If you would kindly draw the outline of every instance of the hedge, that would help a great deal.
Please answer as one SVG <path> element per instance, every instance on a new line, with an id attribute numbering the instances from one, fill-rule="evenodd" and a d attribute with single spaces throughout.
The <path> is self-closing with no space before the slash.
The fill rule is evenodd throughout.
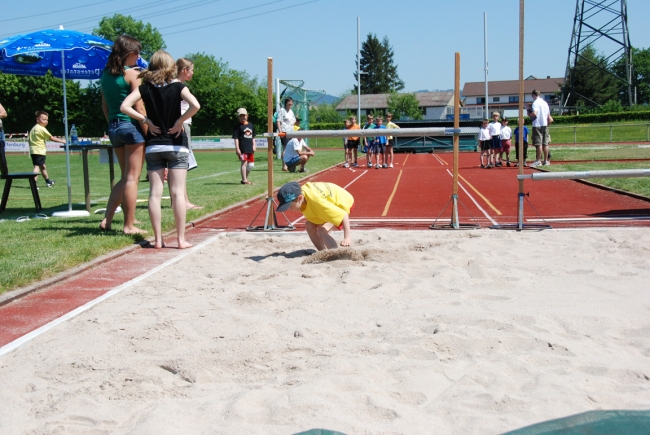
<path id="1" fill-rule="evenodd" d="M 633 121 L 650 121 L 650 111 L 632 111 L 628 112 L 603 113 L 595 114 L 572 115 L 558 116 L 554 116 L 554 124 L 591 124 L 616 122 Z"/>

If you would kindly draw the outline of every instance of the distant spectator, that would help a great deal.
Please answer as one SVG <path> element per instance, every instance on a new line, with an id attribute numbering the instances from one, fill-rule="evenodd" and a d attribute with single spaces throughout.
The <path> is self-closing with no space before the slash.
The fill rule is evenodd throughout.
<path id="1" fill-rule="evenodd" d="M 395 138 L 392 136 L 388 136 L 388 139 L 386 147 L 386 157 L 388 157 L 389 162 L 388 167 L 393 169 L 394 157 L 394 152 Z M 386 129 L 399 129 L 400 127 L 392 121 L 393 114 L 389 112 L 386 115 Z"/>
<path id="2" fill-rule="evenodd" d="M 508 124 L 508 119 L 503 117 L 502 122 L 502 126 L 500 135 L 501 145 L 501 154 L 504 153 L 506 154 L 506 166 L 511 167 L 509 158 L 511 147 L 511 141 L 512 131 Z M 500 154 L 500 158 L 502 157 Z"/>
<path id="3" fill-rule="evenodd" d="M 373 143 L 375 138 L 371 137 L 363 137 L 364 143 L 363 152 L 367 153 L 367 164 L 368 168 L 372 168 L 372 155 L 374 147 Z M 367 121 L 361 129 L 373 129 L 377 126 L 373 123 L 374 119 L 373 114 L 367 114 Z"/>
<path id="4" fill-rule="evenodd" d="M 303 138 L 298 137 L 290 140 L 287 144 L 284 156 L 284 162 L 289 172 L 296 172 L 297 167 L 300 166 L 299 172 L 303 173 L 307 172 L 305 166 L 309 159 L 315 155 L 314 151 L 308 147 Z"/>
<path id="5" fill-rule="evenodd" d="M 515 147 L 517 163 L 515 166 L 519 166 L 523 160 L 524 167 L 528 166 L 526 162 L 528 155 L 528 140 L 529 132 L 528 128 L 524 125 L 523 130 L 523 159 L 520 160 L 519 151 L 519 126 L 516 127 L 514 131 L 515 141 Z"/>
<path id="6" fill-rule="evenodd" d="M 278 132 L 285 132 L 283 133 L 294 131 L 295 121 L 296 123 L 296 118 L 292 110 L 293 100 L 290 96 L 284 99 L 284 107 L 278 112 L 277 121 Z M 288 167 L 284 164 L 285 158 L 285 150 L 290 139 L 286 137 L 281 137 L 282 151 L 283 166 L 282 171 L 288 171 Z"/>
<path id="7" fill-rule="evenodd" d="M 478 137 L 478 141 L 480 148 L 481 153 L 480 156 L 480 168 L 492 168 L 490 161 L 491 137 L 490 132 L 488 126 L 489 120 L 485 118 L 482 122 Z"/>
<path id="8" fill-rule="evenodd" d="M 248 180 L 248 176 L 251 170 L 254 166 L 254 154 L 256 150 L 256 145 L 254 140 L 255 134 L 255 130 L 253 124 L 248 121 L 248 114 L 246 108 L 239 108 L 237 112 L 239 122 L 235 125 L 233 135 L 235 143 L 235 148 L 238 158 L 241 163 L 241 175 L 242 177 L 241 184 L 248 185 L 254 184 Z"/>
<path id="9" fill-rule="evenodd" d="M 350 151 L 351 160 L 350 161 L 352 167 L 358 167 L 357 157 L 359 145 L 359 137 L 348 137 L 347 147 Z M 360 128 L 357 122 L 357 118 L 353 115 L 350 119 L 350 125 L 351 123 L 350 130 L 359 130 Z"/>
<path id="10" fill-rule="evenodd" d="M 549 140 L 548 123 L 550 115 L 550 110 L 548 105 L 544 99 L 540 98 L 540 92 L 536 89 L 532 91 L 533 102 L 529 114 L 532 121 L 532 142 L 536 149 L 536 159 L 531 165 L 532 168 L 540 165 L 550 165 L 549 159 Z"/>

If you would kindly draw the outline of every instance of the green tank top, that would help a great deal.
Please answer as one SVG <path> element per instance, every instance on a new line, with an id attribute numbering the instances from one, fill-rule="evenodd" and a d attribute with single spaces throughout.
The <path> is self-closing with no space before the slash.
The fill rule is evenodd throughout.
<path id="1" fill-rule="evenodd" d="M 114 76 L 108 72 L 104 71 L 100 80 L 103 94 L 108 107 L 108 119 L 109 121 L 117 119 L 130 121 L 132 119 L 129 116 L 121 112 L 120 107 L 125 98 L 127 97 L 131 90 L 130 86 L 126 81 L 124 75 Z"/>

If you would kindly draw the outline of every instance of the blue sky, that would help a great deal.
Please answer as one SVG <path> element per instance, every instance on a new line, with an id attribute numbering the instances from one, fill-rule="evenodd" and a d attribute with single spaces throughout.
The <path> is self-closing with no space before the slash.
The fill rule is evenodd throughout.
<path id="1" fill-rule="evenodd" d="M 303 79 L 307 88 L 323 90 L 337 96 L 353 86 L 357 40 L 357 16 L 361 21 L 361 38 L 372 32 L 381 39 L 387 35 L 394 50 L 398 72 L 408 91 L 450 89 L 454 81 L 454 52 L 461 52 L 461 83 L 484 80 L 483 13 L 487 11 L 489 80 L 518 79 L 518 0 L 487 1 L 469 0 L 404 0 L 400 2 L 380 0 L 249 0 L 242 2 L 227 0 L 109 0 L 69 0 L 65 2 L 33 0 L 28 2 L 4 1 L 0 18 L 0 37 L 63 25 L 68 29 L 91 32 L 102 16 L 121 13 L 152 24 L 162 33 L 169 52 L 175 57 L 202 51 L 228 62 L 231 67 L 265 79 L 267 57 L 274 57 L 274 76 L 286 79 Z M 528 0 L 526 4 L 525 75 L 564 77 L 576 3 L 574 0 Z M 650 14 L 650 2 L 646 0 L 628 0 L 628 21 L 632 46 L 643 48 L 650 47 L 650 28 L 646 21 Z"/>

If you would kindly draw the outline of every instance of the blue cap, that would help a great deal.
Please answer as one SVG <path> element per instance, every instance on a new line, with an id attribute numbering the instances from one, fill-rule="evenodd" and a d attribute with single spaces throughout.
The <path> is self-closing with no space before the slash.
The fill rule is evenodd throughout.
<path id="1" fill-rule="evenodd" d="M 300 185 L 296 182 L 289 182 L 282 186 L 279 190 L 277 194 L 279 205 L 277 209 L 278 212 L 282 212 L 287 210 L 290 206 L 292 202 L 296 200 L 302 193 Z"/>

